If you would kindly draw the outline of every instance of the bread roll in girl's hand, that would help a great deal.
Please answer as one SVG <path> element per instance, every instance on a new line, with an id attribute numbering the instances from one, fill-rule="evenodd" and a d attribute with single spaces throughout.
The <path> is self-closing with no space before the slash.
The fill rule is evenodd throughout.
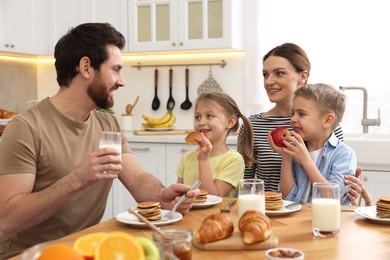
<path id="1" fill-rule="evenodd" d="M 200 132 L 194 131 L 195 132 L 190 132 L 185 138 L 186 143 L 189 144 L 197 144 L 200 142 L 196 141 L 196 137 L 200 135 Z"/>
<path id="2" fill-rule="evenodd" d="M 220 213 L 215 213 L 205 218 L 199 230 L 195 231 L 194 235 L 194 239 L 198 242 L 203 243 L 207 243 L 212 242 L 230 237 L 233 233 L 234 229 L 234 226 L 232 221 L 228 214 Z"/>

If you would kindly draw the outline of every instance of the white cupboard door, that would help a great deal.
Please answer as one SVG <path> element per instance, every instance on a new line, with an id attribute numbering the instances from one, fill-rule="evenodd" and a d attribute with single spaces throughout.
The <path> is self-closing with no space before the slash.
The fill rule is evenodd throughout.
<path id="1" fill-rule="evenodd" d="M 365 171 L 363 168 L 363 171 L 361 175 L 361 179 L 363 184 L 366 188 L 370 194 L 372 200 L 374 206 L 379 196 L 390 196 L 390 172 L 380 171 Z"/>
<path id="2" fill-rule="evenodd" d="M 164 51 L 179 51 L 196 50 L 209 51 L 215 49 L 242 49 L 242 1 L 221 0 L 129 0 L 129 50 L 137 52 Z"/>
<path id="3" fill-rule="evenodd" d="M 146 172 L 153 174 L 156 177 L 165 185 L 165 144 L 151 143 L 135 143 L 129 142 L 129 146 L 137 160 Z M 131 207 L 135 208 L 137 204 L 134 198 L 129 192 L 122 184 L 119 180 L 115 180 L 113 186 L 113 211 L 114 217 L 121 212 L 127 211 L 128 208 Z"/>
<path id="4" fill-rule="evenodd" d="M 198 147 L 194 145 L 182 144 L 167 144 L 166 147 L 167 162 L 166 163 L 166 178 L 167 186 L 177 182 L 177 179 L 176 170 L 178 166 L 183 155 L 188 151 L 194 150 Z"/>
<path id="5" fill-rule="evenodd" d="M 59 39 L 69 31 L 70 29 L 75 27 L 80 24 L 93 21 L 93 0 L 82 0 L 84 1 L 76 0 L 46 0 L 47 2 L 48 11 L 47 13 L 48 17 L 47 21 L 49 26 L 48 33 L 48 39 L 49 43 L 48 52 L 47 54 L 52 55 L 54 54 L 54 48 Z"/>
<path id="6" fill-rule="evenodd" d="M 40 28 L 36 28 L 36 23 L 37 11 L 39 11 L 40 1 L 26 0 L 2 0 L 0 3 L 0 50 L 8 52 L 13 52 L 34 54 L 37 46 L 37 39 L 35 35 Z"/>
<path id="7" fill-rule="evenodd" d="M 178 31 L 177 28 L 178 23 L 177 18 L 177 14 L 178 10 L 177 5 L 177 1 L 163 0 L 129 0 L 129 51 L 147 51 L 170 50 L 177 50 Z"/>
<path id="8" fill-rule="evenodd" d="M 109 1 L 105 0 L 93 0 L 93 22 L 98 22 L 109 23 L 117 29 L 125 38 L 128 42 L 128 0 L 113 0 Z M 129 51 L 128 50 L 127 46 L 124 46 L 123 52 Z"/>

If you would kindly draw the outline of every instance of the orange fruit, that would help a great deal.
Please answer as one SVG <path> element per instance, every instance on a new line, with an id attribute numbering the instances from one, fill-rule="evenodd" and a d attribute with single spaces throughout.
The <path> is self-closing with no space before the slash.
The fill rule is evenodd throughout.
<path id="1" fill-rule="evenodd" d="M 107 233 L 103 232 L 95 232 L 97 233 L 93 233 L 79 237 L 74 243 L 74 244 L 73 248 L 87 260 L 92 260 L 94 259 L 94 255 L 95 249 L 98 244 L 103 237 L 107 235 Z"/>
<path id="2" fill-rule="evenodd" d="M 42 252 L 38 259 L 39 260 L 54 260 L 52 259 L 61 260 L 84 260 L 84 257 L 81 255 L 75 250 L 70 246 L 65 244 L 54 244 L 46 247 Z"/>
<path id="3" fill-rule="evenodd" d="M 143 248 L 131 234 L 120 231 L 109 233 L 101 239 L 99 243 L 95 249 L 95 260 L 104 260 L 119 259 L 124 260 L 128 259 L 135 260 L 145 260 L 145 254 Z"/>

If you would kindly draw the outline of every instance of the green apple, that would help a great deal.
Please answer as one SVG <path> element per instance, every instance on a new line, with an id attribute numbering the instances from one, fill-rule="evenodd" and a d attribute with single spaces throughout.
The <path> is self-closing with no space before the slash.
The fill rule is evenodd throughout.
<path id="1" fill-rule="evenodd" d="M 160 254 L 158 249 L 156 246 L 153 241 L 146 237 L 135 237 L 135 238 L 140 245 L 142 246 L 145 253 L 146 260 L 159 260 L 160 258 Z"/>

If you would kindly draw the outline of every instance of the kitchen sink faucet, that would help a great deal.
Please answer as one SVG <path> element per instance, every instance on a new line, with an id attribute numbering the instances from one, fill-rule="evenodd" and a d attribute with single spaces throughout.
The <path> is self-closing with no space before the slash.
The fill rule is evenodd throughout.
<path id="1" fill-rule="evenodd" d="M 363 92 L 363 117 L 361 121 L 361 123 L 363 127 L 363 133 L 368 133 L 368 126 L 380 126 L 381 124 L 380 113 L 380 109 L 378 109 L 378 118 L 376 119 L 368 119 L 367 116 L 367 101 L 368 97 L 367 90 L 363 87 L 348 87 L 340 86 L 339 89 L 342 90 L 362 90 Z"/>

